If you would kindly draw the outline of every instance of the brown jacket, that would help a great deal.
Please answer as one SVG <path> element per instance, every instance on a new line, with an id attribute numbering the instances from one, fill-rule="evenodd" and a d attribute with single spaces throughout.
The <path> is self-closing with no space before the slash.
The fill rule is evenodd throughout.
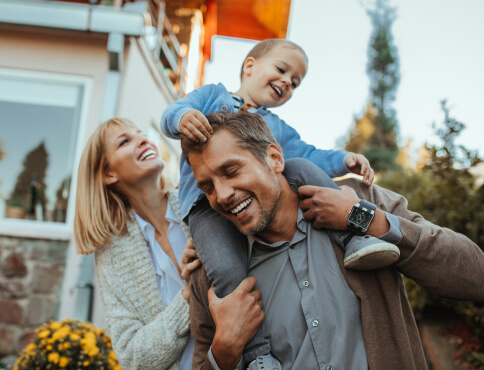
<path id="1" fill-rule="evenodd" d="M 417 327 L 406 293 L 401 273 L 411 278 L 429 291 L 443 298 L 457 300 L 473 300 L 484 299 L 484 253 L 479 247 L 466 237 L 449 229 L 439 227 L 425 220 L 422 216 L 407 209 L 407 201 L 403 196 L 374 185 L 368 187 L 354 179 L 348 179 L 338 183 L 348 185 L 355 189 L 359 197 L 376 204 L 378 208 L 398 216 L 403 237 L 396 245 L 400 248 L 401 256 L 396 265 L 371 271 L 354 271 L 345 269 L 343 265 L 343 251 L 334 245 L 336 255 L 344 275 L 350 287 L 361 302 L 362 321 L 366 351 L 370 369 L 374 370 L 403 369 L 426 369 L 427 367 Z M 210 286 L 203 268 L 191 273 L 192 289 L 190 305 L 191 333 L 196 342 L 193 364 L 194 369 L 213 369 L 207 356 L 215 331 L 214 324 L 209 310 L 207 292 Z"/>

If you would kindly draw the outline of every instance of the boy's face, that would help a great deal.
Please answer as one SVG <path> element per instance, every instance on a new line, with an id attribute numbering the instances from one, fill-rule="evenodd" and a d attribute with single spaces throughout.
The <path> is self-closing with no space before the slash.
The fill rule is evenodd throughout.
<path id="1" fill-rule="evenodd" d="M 244 77 L 242 83 L 241 90 L 244 91 L 246 96 L 242 96 L 247 102 L 256 105 L 257 107 L 264 106 L 269 108 L 281 106 L 291 98 L 294 90 L 300 84 L 306 73 L 307 67 L 305 56 L 297 49 L 285 46 L 277 46 L 265 55 L 257 59 L 249 58 L 244 62 Z"/>

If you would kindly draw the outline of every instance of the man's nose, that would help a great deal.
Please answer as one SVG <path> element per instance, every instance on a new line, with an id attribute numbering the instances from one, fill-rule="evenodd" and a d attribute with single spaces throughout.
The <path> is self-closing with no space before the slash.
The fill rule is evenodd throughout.
<path id="1" fill-rule="evenodd" d="M 220 182 L 216 184 L 215 185 L 214 183 L 217 202 L 222 205 L 228 203 L 234 194 L 234 189 L 225 182 Z"/>

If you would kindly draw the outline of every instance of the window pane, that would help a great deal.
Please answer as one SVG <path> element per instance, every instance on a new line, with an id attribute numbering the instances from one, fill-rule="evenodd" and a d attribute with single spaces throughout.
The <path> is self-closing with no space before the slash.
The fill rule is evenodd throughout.
<path id="1" fill-rule="evenodd" d="M 5 76 L 0 75 L 0 217 L 65 222 L 67 209 L 75 148 L 77 140 L 79 117 L 83 87 L 78 85 L 53 82 L 39 79 Z"/>

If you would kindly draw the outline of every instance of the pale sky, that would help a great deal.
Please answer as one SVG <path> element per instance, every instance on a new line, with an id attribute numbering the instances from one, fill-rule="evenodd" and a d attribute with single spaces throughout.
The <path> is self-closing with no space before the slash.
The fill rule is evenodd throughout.
<path id="1" fill-rule="evenodd" d="M 439 124 L 444 120 L 440 108 L 440 100 L 447 99 L 452 116 L 468 125 L 458 142 L 478 151 L 484 157 L 484 21 L 484 0 L 392 0 L 397 9 L 397 18 L 392 28 L 395 44 L 399 52 L 401 80 L 394 105 L 400 127 L 400 146 L 412 139 L 414 148 L 422 146 L 424 142 L 437 142 L 431 126 L 434 121 Z M 336 143 L 339 138 L 347 133 L 353 122 L 353 116 L 363 113 L 368 98 L 369 80 L 366 73 L 367 50 L 371 29 L 370 20 L 359 0 L 292 0 L 292 5 L 288 38 L 304 48 L 309 58 L 309 70 L 303 82 L 289 102 L 273 111 L 297 130 L 305 141 L 324 149 L 337 148 Z M 213 41 L 212 61 L 206 64 L 205 83 L 223 82 L 230 91 L 236 91 L 239 86 L 239 75 L 242 61 L 255 42 L 217 36 Z"/>

